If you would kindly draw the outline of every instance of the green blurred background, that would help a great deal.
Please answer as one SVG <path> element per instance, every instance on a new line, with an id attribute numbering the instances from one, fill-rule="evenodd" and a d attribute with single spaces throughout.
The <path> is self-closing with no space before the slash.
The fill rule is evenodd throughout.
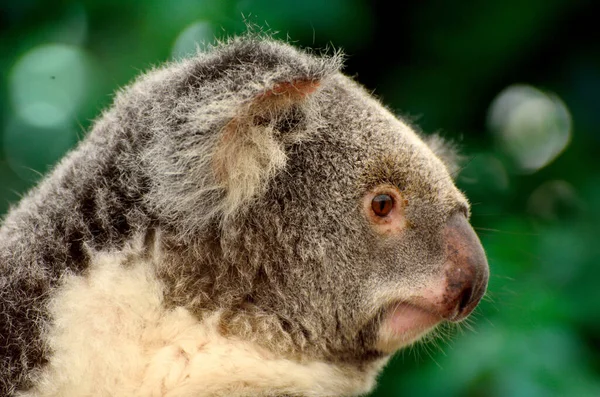
<path id="1" fill-rule="evenodd" d="M 57 1 L 20 0 L 0 5 L 0 122 L 0 215 L 89 130 L 92 121 L 111 101 L 113 92 L 153 65 L 193 53 L 197 44 L 246 30 L 243 17 L 303 46 L 343 48 L 348 55 L 346 72 L 361 81 L 395 111 L 417 122 L 425 132 L 437 132 L 458 142 L 467 159 L 457 182 L 474 203 L 472 220 L 487 251 L 492 272 L 488 296 L 463 331 L 452 331 L 446 340 L 414 347 L 396 355 L 382 377 L 374 396 L 600 396 L 600 212 L 600 26 L 600 2 L 569 0 L 546 0 L 467 2 L 432 1 L 388 4 L 364 0 L 294 1 L 261 0 L 179 1 Z"/>

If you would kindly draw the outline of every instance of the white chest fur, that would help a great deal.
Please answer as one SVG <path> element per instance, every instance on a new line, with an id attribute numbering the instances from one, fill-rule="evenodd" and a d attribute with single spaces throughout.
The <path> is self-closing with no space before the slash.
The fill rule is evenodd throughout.
<path id="1" fill-rule="evenodd" d="M 161 283 L 153 276 L 153 262 L 140 258 L 131 260 L 131 254 L 97 254 L 87 276 L 66 276 L 60 290 L 52 299 L 50 308 L 55 323 L 45 336 L 52 353 L 49 363 L 37 379 L 35 387 L 21 397 L 122 397 L 274 396 L 278 395 L 333 396 L 363 394 L 372 388 L 375 375 L 374 370 L 368 373 L 344 370 L 334 365 L 321 362 L 299 362 L 277 357 L 265 350 L 243 341 L 224 338 L 217 332 L 218 312 L 201 323 L 183 308 L 168 310 L 164 307 Z"/>

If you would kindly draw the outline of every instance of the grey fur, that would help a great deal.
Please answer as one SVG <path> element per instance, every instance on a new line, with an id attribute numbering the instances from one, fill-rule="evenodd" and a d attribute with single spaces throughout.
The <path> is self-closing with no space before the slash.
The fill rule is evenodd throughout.
<path id="1" fill-rule="evenodd" d="M 114 105 L 98 119 L 88 137 L 59 164 L 51 174 L 9 213 L 0 230 L 0 395 L 9 396 L 16 390 L 29 387 L 34 374 L 42 369 L 50 354 L 44 343 L 44 332 L 52 321 L 45 306 L 66 273 L 84 276 L 93 250 L 117 250 L 134 235 L 144 233 L 149 244 L 159 244 L 166 254 L 158 273 L 165 285 L 168 305 L 188 307 L 199 319 L 216 309 L 223 309 L 222 333 L 249 339 L 288 357 L 318 359 L 360 368 L 385 355 L 373 348 L 382 310 L 366 305 L 367 293 L 390 280 L 400 285 L 413 285 L 439 270 L 445 258 L 441 231 L 448 217 L 468 205 L 440 159 L 354 81 L 340 73 L 341 56 L 317 57 L 269 39 L 248 36 L 231 40 L 204 54 L 148 72 L 117 95 Z M 389 241 L 373 233 L 361 212 L 361 197 L 367 189 L 383 182 L 399 187 L 409 202 L 406 215 L 412 225 L 399 244 L 390 245 Z M 253 104 L 280 83 L 317 82 L 319 87 L 305 98 L 282 104 Z M 221 148 L 227 127 L 234 145 Z M 434 151 L 442 153 L 437 140 Z"/>

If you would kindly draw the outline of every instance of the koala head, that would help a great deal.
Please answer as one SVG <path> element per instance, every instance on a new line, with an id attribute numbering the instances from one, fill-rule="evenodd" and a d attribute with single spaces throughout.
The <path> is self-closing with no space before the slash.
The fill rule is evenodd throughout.
<path id="1" fill-rule="evenodd" d="M 159 272 L 165 284 L 167 300 L 174 306 L 185 306 L 200 317 L 217 311 L 221 313 L 220 333 L 249 340 L 291 357 L 312 357 L 334 362 L 363 363 L 379 359 L 413 342 L 444 321 L 458 322 L 470 314 L 486 291 L 488 267 L 482 246 L 469 223 L 469 202 L 455 186 L 448 170 L 455 165 L 443 162 L 438 140 L 431 148 L 413 130 L 355 82 L 340 72 L 341 56 L 318 57 L 271 40 L 245 37 L 217 47 L 212 51 L 149 74 L 118 98 L 114 116 L 124 131 L 139 131 L 141 169 L 147 170 L 148 189 L 143 201 L 160 226 L 165 255 Z M 142 116 L 131 126 L 132 114 Z"/>

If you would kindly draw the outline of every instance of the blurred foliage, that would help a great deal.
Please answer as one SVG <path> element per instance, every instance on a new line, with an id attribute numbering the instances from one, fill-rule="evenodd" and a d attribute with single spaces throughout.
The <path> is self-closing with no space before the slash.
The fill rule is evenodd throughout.
<path id="1" fill-rule="evenodd" d="M 0 215 L 83 136 L 102 109 L 109 105 L 114 91 L 151 66 L 192 53 L 197 46 L 245 30 L 244 17 L 306 47 L 342 47 L 348 55 L 347 70 L 395 110 L 417 122 L 425 132 L 438 132 L 460 143 L 467 158 L 457 182 L 473 202 L 472 220 L 488 253 L 492 273 L 488 296 L 470 321 L 459 330 L 448 330 L 448 339 L 407 349 L 392 360 L 373 396 L 600 396 L 600 242 L 600 99 L 599 2 L 572 0 L 507 0 L 500 2 L 445 2 L 440 0 L 389 4 L 360 0 L 303 1 L 251 0 L 42 1 L 24 0 L 0 4 L 0 111 Z"/>

